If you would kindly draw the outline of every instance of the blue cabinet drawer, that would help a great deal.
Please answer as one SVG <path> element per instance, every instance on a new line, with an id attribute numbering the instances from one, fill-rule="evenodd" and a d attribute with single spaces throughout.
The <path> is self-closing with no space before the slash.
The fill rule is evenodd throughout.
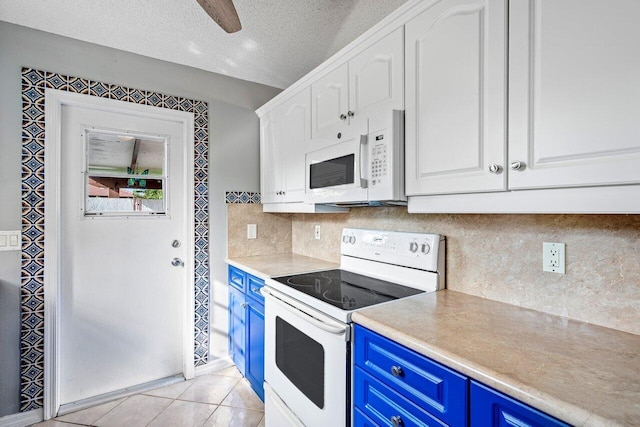
<path id="1" fill-rule="evenodd" d="M 354 372 L 355 405 L 374 425 L 389 426 L 395 425 L 392 418 L 396 417 L 396 423 L 404 427 L 445 426 L 447 425 L 430 414 L 425 410 L 385 384 L 356 365 Z"/>
<path id="2" fill-rule="evenodd" d="M 246 293 L 250 296 L 263 303 L 264 303 L 264 298 L 262 294 L 261 295 L 260 290 L 264 285 L 264 280 L 251 275 L 247 274 L 247 288 Z"/>
<path id="3" fill-rule="evenodd" d="M 409 349 L 356 324 L 355 331 L 355 364 L 434 415 L 439 419 L 452 426 L 467 426 L 468 382 L 466 377 Z"/>
<path id="4" fill-rule="evenodd" d="M 245 287 L 247 274 L 243 271 L 229 264 L 228 271 L 228 278 L 229 284 L 235 287 L 242 292 L 246 291 Z"/>
<path id="5" fill-rule="evenodd" d="M 378 425 L 372 421 L 357 408 L 354 409 L 353 420 L 353 426 L 356 427 L 378 427 Z"/>
<path id="6" fill-rule="evenodd" d="M 471 385 L 471 426 L 484 427 L 512 427 L 516 426 L 539 427 L 566 427 L 570 426 L 548 415 L 525 404 L 472 380 Z"/>

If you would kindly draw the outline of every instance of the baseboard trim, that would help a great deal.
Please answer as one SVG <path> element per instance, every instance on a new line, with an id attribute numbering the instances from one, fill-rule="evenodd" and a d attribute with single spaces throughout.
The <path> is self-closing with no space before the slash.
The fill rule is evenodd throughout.
<path id="1" fill-rule="evenodd" d="M 43 408 L 33 410 L 9 415 L 0 417 L 0 427 L 23 427 L 31 425 L 43 421 Z"/>
<path id="2" fill-rule="evenodd" d="M 217 359 L 206 364 L 195 368 L 195 373 L 196 377 L 202 375 L 212 373 L 233 366 L 234 364 L 230 357 L 222 357 L 224 358 Z"/>

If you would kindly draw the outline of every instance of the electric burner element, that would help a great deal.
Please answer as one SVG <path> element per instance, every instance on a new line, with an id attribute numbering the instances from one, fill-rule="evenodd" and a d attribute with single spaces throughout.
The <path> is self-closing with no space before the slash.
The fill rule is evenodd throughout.
<path id="1" fill-rule="evenodd" d="M 425 291 L 404 286 L 378 279 L 350 272 L 345 270 L 337 269 L 289 276 L 277 277 L 272 279 L 343 310 L 353 310 L 396 299 L 418 294 Z"/>

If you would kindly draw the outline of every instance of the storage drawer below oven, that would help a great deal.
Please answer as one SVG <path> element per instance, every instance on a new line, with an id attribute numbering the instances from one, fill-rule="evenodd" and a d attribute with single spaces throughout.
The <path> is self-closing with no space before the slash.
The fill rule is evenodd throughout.
<path id="1" fill-rule="evenodd" d="M 400 425 L 404 427 L 442 426 L 447 425 L 436 418 L 420 407 L 360 368 L 356 365 L 354 374 L 355 406 L 372 421 L 378 425 Z"/>

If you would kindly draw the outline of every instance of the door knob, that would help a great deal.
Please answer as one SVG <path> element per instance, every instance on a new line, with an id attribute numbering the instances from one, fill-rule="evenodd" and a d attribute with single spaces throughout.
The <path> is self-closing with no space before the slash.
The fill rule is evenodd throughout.
<path id="1" fill-rule="evenodd" d="M 174 267 L 183 266 L 184 266 L 184 262 L 179 258 L 175 257 L 171 262 L 171 263 Z"/>

